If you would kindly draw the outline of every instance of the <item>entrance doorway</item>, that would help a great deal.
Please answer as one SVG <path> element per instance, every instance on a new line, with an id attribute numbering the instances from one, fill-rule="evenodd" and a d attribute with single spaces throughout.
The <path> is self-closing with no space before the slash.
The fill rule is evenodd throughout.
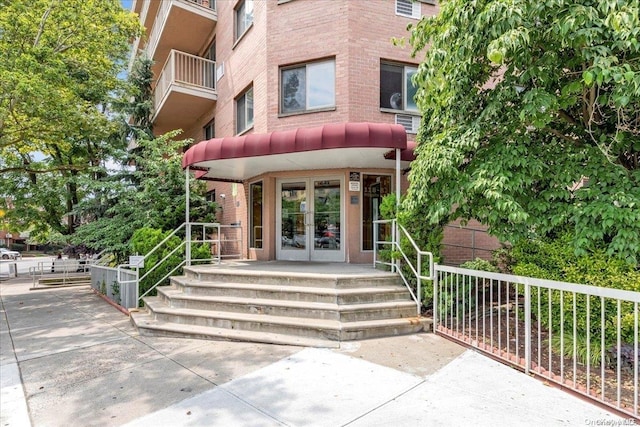
<path id="1" fill-rule="evenodd" d="M 276 257 L 280 260 L 321 261 L 345 262 L 343 219 L 343 177 L 317 177 L 315 178 L 303 178 L 278 181 L 277 190 Z"/>

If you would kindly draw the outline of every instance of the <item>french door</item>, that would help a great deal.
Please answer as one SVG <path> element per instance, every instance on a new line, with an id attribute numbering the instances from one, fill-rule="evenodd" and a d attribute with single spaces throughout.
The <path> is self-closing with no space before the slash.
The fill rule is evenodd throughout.
<path id="1" fill-rule="evenodd" d="M 322 261 L 345 262 L 343 219 L 343 177 L 317 177 L 292 179 L 278 181 L 277 190 L 276 257 L 281 260 Z"/>

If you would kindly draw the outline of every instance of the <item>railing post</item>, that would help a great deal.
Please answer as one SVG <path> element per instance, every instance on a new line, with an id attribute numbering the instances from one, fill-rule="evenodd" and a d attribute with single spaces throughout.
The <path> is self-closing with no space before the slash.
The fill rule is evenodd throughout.
<path id="1" fill-rule="evenodd" d="M 185 229 L 186 237 L 185 235 L 186 247 L 185 249 L 186 263 L 187 266 L 191 266 L 191 236 L 190 209 L 190 187 L 189 182 L 190 172 L 190 168 L 188 165 L 185 170 L 185 190 L 186 194 L 185 209 Z"/>
<path id="2" fill-rule="evenodd" d="M 435 270 L 435 264 L 432 273 L 433 271 L 433 331 L 436 332 L 438 327 L 438 285 L 439 287 L 438 279 L 438 275 Z"/>
<path id="3" fill-rule="evenodd" d="M 378 237 L 378 226 L 379 226 L 377 222 L 373 221 L 373 268 L 376 268 L 377 255 Z"/>
<path id="4" fill-rule="evenodd" d="M 416 276 L 417 282 L 417 287 L 416 291 L 417 295 L 416 294 L 417 300 L 417 315 L 420 316 L 421 314 L 421 307 L 422 303 L 421 292 L 421 286 L 422 266 L 421 268 L 422 262 L 422 255 L 419 253 L 417 253 L 417 267 L 418 275 Z"/>
<path id="5" fill-rule="evenodd" d="M 392 245 L 393 251 L 400 250 L 399 238 L 397 224 L 397 220 L 394 219 L 392 222 L 392 239 L 393 243 Z M 400 260 L 396 257 L 392 257 L 392 268 L 393 272 L 399 272 L 399 264 Z"/>
<path id="6" fill-rule="evenodd" d="M 527 283 L 524 284 L 525 300 L 525 327 L 524 325 L 525 333 L 525 373 L 528 374 L 531 366 L 531 286 Z"/>

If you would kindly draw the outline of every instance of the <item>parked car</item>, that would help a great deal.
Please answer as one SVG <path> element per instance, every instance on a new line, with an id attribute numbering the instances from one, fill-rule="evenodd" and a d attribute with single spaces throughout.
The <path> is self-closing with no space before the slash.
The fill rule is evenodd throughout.
<path id="1" fill-rule="evenodd" d="M 11 259 L 21 259 L 21 255 L 20 252 L 7 249 L 8 248 L 0 248 L 0 258 L 4 260 Z"/>

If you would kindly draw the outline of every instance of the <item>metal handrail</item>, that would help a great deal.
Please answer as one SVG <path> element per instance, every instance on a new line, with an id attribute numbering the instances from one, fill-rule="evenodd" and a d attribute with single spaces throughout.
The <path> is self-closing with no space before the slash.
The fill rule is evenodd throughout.
<path id="1" fill-rule="evenodd" d="M 398 273 L 411 294 L 412 298 L 416 302 L 418 314 L 420 314 L 422 305 L 421 292 L 422 280 L 433 280 L 434 272 L 433 253 L 420 249 L 407 230 L 394 219 L 392 220 L 377 220 L 373 221 L 374 229 L 374 268 L 378 265 L 386 265 L 391 267 L 392 271 Z M 378 245 L 389 245 L 402 256 L 399 258 L 392 257 L 392 262 L 388 262 L 378 259 Z M 404 260 L 405 264 L 408 265 L 416 279 L 417 285 L 415 295 L 399 265 L 400 260 Z M 390 224 L 392 228 L 391 241 L 382 241 L 378 240 L 378 227 L 382 224 Z M 401 241 L 404 237 L 412 246 L 416 254 L 416 266 L 414 266 L 411 260 L 402 248 Z M 428 257 L 429 267 L 429 276 L 422 275 L 423 256 Z"/>
<path id="2" fill-rule="evenodd" d="M 186 233 L 182 242 L 147 270 L 143 276 L 136 278 L 137 286 L 162 264 L 166 262 L 169 258 L 184 249 L 185 259 L 155 283 L 151 287 L 138 297 L 138 302 L 166 280 L 178 270 L 186 265 L 191 265 L 192 262 L 207 262 L 216 261 L 219 265 L 223 258 L 221 246 L 223 242 L 242 242 L 242 235 L 236 239 L 231 239 L 227 240 L 222 238 L 222 228 L 233 228 L 242 231 L 240 226 L 234 225 L 224 226 L 218 223 L 205 223 L 196 222 L 192 223 L 183 223 L 159 243 L 143 257 L 146 259 L 164 245 L 184 227 L 186 227 Z M 204 259 L 192 259 L 190 250 L 191 244 L 200 244 L 207 243 L 212 244 L 216 244 L 216 252 L 215 257 Z M 215 229 L 212 232 L 216 234 L 217 238 L 207 238 L 207 229 Z M 118 267 L 130 269 L 134 268 L 137 273 L 139 266 L 133 266 L 128 264 L 124 264 Z M 202 238 L 193 240 L 192 236 L 193 232 L 200 230 Z M 120 275 L 118 275 L 118 280 L 121 284 L 133 282 L 131 281 L 120 281 Z M 231 256 L 236 256 L 240 254 L 232 254 Z"/>

